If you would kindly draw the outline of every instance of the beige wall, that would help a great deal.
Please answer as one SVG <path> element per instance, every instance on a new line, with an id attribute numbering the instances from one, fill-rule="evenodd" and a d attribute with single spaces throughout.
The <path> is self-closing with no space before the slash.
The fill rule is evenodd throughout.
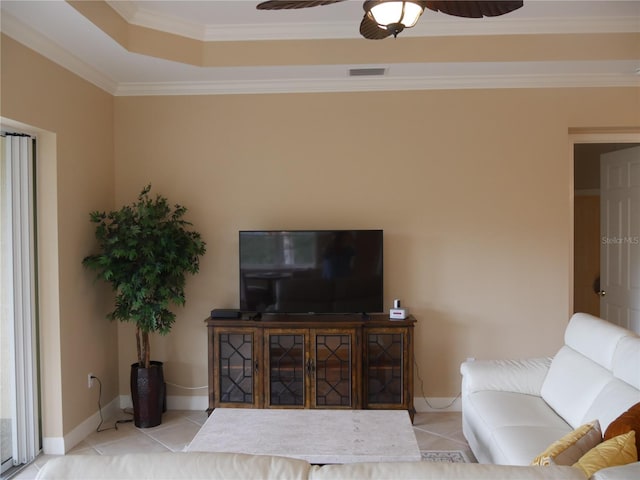
<path id="1" fill-rule="evenodd" d="M 54 174 L 45 180 L 57 203 L 57 220 L 44 231 L 57 239 L 58 281 L 54 294 L 60 301 L 56 312 L 43 311 L 43 323 L 57 322 L 59 339 L 42 339 L 46 346 L 57 341 L 57 358 L 43 358 L 43 373 L 58 363 L 60 412 L 45 405 L 45 436 L 65 435 L 96 411 L 96 393 L 86 389 L 87 369 L 103 378 L 103 402 L 128 393 L 129 365 L 135 360 L 133 333 L 128 325 L 114 326 L 103 319 L 111 304 L 108 289 L 95 284 L 79 262 L 95 246 L 88 211 L 108 209 L 133 200 L 143 185 L 151 181 L 155 191 L 189 207 L 188 217 L 209 244 L 199 275 L 188 280 L 186 308 L 177 310 L 177 323 L 170 336 L 153 339 L 154 358 L 165 362 L 167 381 L 190 386 L 206 385 L 206 333 L 203 321 L 212 307 L 234 307 L 238 303 L 237 230 L 251 228 L 383 228 L 385 232 L 385 305 L 400 297 L 418 319 L 416 356 L 426 396 L 454 396 L 459 390 L 458 364 L 467 356 L 486 358 L 551 354 L 558 347 L 570 308 L 571 202 L 572 166 L 568 153 L 568 129 L 596 127 L 618 129 L 640 126 L 637 88 L 480 90 L 325 94 L 168 97 L 112 97 L 4 36 L 2 42 L 2 116 L 52 132 L 56 139 Z M 61 426 L 51 426 L 51 417 L 62 414 Z M 171 386 L 169 395 L 190 395 Z"/>
<path id="2" fill-rule="evenodd" d="M 43 428 L 45 437 L 62 437 L 96 412 L 98 390 L 87 390 L 87 374 L 92 372 L 103 380 L 103 404 L 117 397 L 117 328 L 103 317 L 109 306 L 109 291 L 93 284 L 91 274 L 83 269 L 80 260 L 94 248 L 93 231 L 88 215 L 90 210 L 112 208 L 114 199 L 113 137 L 113 97 L 6 37 L 2 36 L 2 55 L 1 116 L 50 133 L 42 133 L 41 148 L 45 147 L 39 158 L 38 192 L 43 209 L 39 219 L 40 253 L 47 261 L 41 262 L 40 283 L 41 296 L 44 300 L 40 309 L 42 355 L 41 366 L 43 389 Z"/>
<path id="3" fill-rule="evenodd" d="M 186 308 L 178 310 L 178 320 L 171 334 L 154 342 L 154 358 L 165 361 L 167 381 L 190 386 L 206 385 L 206 334 L 203 321 L 212 307 L 238 307 L 237 231 L 241 229 L 298 228 L 382 228 L 385 232 L 385 307 L 389 307 L 393 298 L 401 298 L 417 319 L 416 357 L 426 396 L 455 396 L 459 390 L 459 363 L 469 356 L 481 358 L 548 355 L 559 347 L 570 309 L 571 181 L 573 167 L 568 156 L 568 128 L 640 126 L 637 89 L 588 89 L 488 90 L 225 96 L 115 98 L 116 203 L 130 202 L 147 181 L 171 200 L 188 206 L 190 219 L 209 244 L 199 275 L 188 282 Z M 129 364 L 134 360 L 133 335 L 129 329 L 120 335 L 120 391 L 126 393 Z M 190 394 L 170 388 L 169 395 Z"/>

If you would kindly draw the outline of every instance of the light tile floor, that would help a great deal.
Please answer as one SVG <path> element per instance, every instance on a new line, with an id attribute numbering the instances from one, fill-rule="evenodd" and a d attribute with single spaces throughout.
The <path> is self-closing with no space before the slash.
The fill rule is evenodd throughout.
<path id="1" fill-rule="evenodd" d="M 162 424 L 156 427 L 141 429 L 135 427 L 133 423 L 118 424 L 118 429 L 111 429 L 93 433 L 71 450 L 67 455 L 112 455 L 126 453 L 182 451 L 191 441 L 207 418 L 206 412 L 194 411 L 177 411 L 171 410 L 164 413 Z M 414 430 L 420 450 L 461 450 L 471 461 L 475 460 L 462 433 L 461 412 L 437 412 L 435 413 L 417 413 L 414 420 Z M 40 455 L 34 462 L 11 479 L 30 480 L 35 479 L 37 473 L 48 460 L 55 457 L 50 455 Z M 102 429 L 113 427 L 116 418 L 102 424 Z M 131 418 L 124 414 L 120 418 Z"/>

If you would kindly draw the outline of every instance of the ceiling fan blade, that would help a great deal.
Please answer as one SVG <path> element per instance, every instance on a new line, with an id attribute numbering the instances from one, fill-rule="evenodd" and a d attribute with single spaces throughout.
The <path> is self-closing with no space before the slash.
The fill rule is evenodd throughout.
<path id="1" fill-rule="evenodd" d="M 362 21 L 360 25 L 360 32 L 363 37 L 367 39 L 374 39 L 374 40 L 387 38 L 391 35 L 390 31 L 381 27 L 366 14 L 365 14 Z"/>
<path id="2" fill-rule="evenodd" d="M 274 0 L 269 0 L 258 4 L 256 7 L 259 10 L 272 10 L 295 9 L 299 9 L 332 4 L 341 2 L 346 0 L 308 0 L 304 1 Z"/>
<path id="3" fill-rule="evenodd" d="M 439 1 L 423 1 L 427 8 L 437 12 L 439 11 L 446 14 L 461 17 L 470 18 L 493 17 L 503 15 L 518 9 L 523 6 L 523 1 L 515 0 L 498 0 L 458 1 L 460 0 L 449 1 L 445 0 Z"/>

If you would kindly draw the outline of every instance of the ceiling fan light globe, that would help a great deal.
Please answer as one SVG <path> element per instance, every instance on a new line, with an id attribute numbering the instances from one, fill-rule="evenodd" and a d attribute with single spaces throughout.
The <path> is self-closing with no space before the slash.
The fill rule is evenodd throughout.
<path id="1" fill-rule="evenodd" d="M 412 1 L 384 1 L 375 4 L 369 9 L 368 14 L 379 26 L 386 27 L 395 24 L 400 24 L 405 28 L 409 28 L 414 26 L 423 12 L 423 7 Z"/>

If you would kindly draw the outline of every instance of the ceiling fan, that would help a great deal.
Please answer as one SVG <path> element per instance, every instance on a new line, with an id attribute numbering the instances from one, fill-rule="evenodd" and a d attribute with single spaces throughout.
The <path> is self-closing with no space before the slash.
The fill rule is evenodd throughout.
<path id="1" fill-rule="evenodd" d="M 500 16 L 513 11 L 523 6 L 523 1 L 513 0 L 476 1 L 472 0 L 434 1 L 408 0 L 404 1 L 394 0 L 365 0 L 363 6 L 365 13 L 360 26 L 360 32 L 363 37 L 369 39 L 383 39 L 391 35 L 395 37 L 405 28 L 413 27 L 425 8 L 450 15 L 469 18 L 475 18 Z M 285 0 L 268 0 L 258 4 L 256 8 L 260 10 L 270 10 L 299 9 L 332 4 L 341 2 L 346 0 L 305 0 L 301 1 Z"/>

